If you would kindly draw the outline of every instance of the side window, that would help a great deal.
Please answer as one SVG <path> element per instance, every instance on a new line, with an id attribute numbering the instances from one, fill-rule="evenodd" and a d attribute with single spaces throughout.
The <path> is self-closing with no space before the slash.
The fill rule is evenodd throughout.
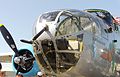
<path id="1" fill-rule="evenodd" d="M 87 27 L 89 26 L 87 25 L 90 25 L 92 21 L 91 22 L 90 18 L 84 17 L 80 17 L 80 19 L 81 25 L 83 29 Z"/>
<path id="2" fill-rule="evenodd" d="M 93 21 L 89 19 L 91 18 L 85 17 L 80 17 L 81 26 L 83 29 L 84 30 L 92 32 L 90 31 L 92 31 Z"/>

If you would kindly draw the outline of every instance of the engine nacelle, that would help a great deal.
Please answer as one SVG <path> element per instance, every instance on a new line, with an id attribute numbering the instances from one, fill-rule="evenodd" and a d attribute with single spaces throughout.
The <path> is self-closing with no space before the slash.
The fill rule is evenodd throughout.
<path id="1" fill-rule="evenodd" d="M 35 76 L 39 70 L 40 70 L 36 61 L 37 60 L 29 61 L 31 60 L 27 60 L 30 62 L 26 64 L 28 65 L 25 67 L 24 64 L 22 66 L 18 67 L 18 64 L 15 63 L 14 59 L 16 56 L 15 54 L 12 59 L 12 61 L 14 69 L 16 72 L 19 71 L 19 73 L 20 73 L 25 76 L 29 76 L 27 77 L 31 76 Z M 27 54 L 28 59 L 29 57 L 34 57 L 33 49 L 32 45 L 26 45 L 28 46 L 23 46 L 25 47 L 20 48 L 18 54 L 19 52 L 19 56 L 24 56 L 24 54 Z M 18 70 L 18 69 L 19 69 L 20 70 Z"/>

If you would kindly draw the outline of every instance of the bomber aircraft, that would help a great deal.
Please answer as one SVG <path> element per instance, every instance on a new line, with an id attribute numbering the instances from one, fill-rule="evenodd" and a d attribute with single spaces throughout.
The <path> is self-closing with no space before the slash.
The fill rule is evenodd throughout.
<path id="1" fill-rule="evenodd" d="M 120 43 L 119 39 L 120 39 L 119 29 L 113 21 L 114 19 L 111 14 L 107 11 L 103 10 L 101 11 L 100 9 L 96 12 L 102 14 L 105 16 L 107 16 L 102 13 L 104 12 L 109 14 L 109 23 L 102 18 L 99 14 L 95 15 L 91 13 L 96 13 L 95 10 L 91 12 L 87 10 L 82 11 L 73 9 L 64 9 L 60 10 L 57 10 L 49 12 L 47 12 L 39 16 L 33 27 L 34 34 L 32 40 L 26 40 L 22 39 L 21 42 L 27 43 L 32 45 L 33 49 L 33 50 L 28 49 L 30 48 L 23 47 L 25 48 L 19 50 L 17 49 L 12 37 L 4 25 L 0 25 L 0 30 L 5 40 L 15 53 L 13 57 L 13 64 L 18 74 L 19 72 L 25 74 L 31 72 L 33 73 L 35 71 L 32 69 L 39 69 L 43 72 L 47 74 L 48 76 L 63 77 L 116 77 L 119 73 L 120 69 L 118 69 L 118 68 L 120 61 L 120 46 L 119 48 Z M 37 68 L 33 65 L 38 65 L 39 68 Z"/>

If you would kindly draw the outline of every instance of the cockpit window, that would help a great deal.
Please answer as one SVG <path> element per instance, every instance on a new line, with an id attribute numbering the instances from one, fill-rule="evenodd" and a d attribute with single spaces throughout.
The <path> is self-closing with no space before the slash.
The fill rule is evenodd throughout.
<path id="1" fill-rule="evenodd" d="M 87 9 L 89 10 L 84 10 L 92 14 L 93 15 L 95 15 L 102 19 L 108 26 L 112 26 L 114 29 L 113 23 L 113 19 L 114 21 L 113 17 L 108 11 L 99 9 Z"/>
<path id="2" fill-rule="evenodd" d="M 54 21 L 59 12 L 60 11 L 54 11 L 56 12 L 52 12 L 46 13 L 41 16 L 40 17 L 39 23 L 40 22 L 42 22 L 42 20 L 46 20 L 47 22 Z"/>
<path id="3" fill-rule="evenodd" d="M 70 34 L 75 32 L 79 32 L 80 30 L 80 28 L 78 27 L 80 27 L 78 23 L 77 19 L 69 17 L 65 18 L 59 25 L 59 27 L 57 32 L 57 36 L 60 35 Z"/>

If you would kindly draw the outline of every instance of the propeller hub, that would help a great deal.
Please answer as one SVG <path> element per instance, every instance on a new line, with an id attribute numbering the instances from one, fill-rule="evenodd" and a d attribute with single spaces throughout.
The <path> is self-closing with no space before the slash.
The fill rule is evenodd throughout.
<path id="1" fill-rule="evenodd" d="M 20 58 L 19 57 L 15 57 L 14 60 L 15 63 L 18 64 L 20 63 Z"/>

